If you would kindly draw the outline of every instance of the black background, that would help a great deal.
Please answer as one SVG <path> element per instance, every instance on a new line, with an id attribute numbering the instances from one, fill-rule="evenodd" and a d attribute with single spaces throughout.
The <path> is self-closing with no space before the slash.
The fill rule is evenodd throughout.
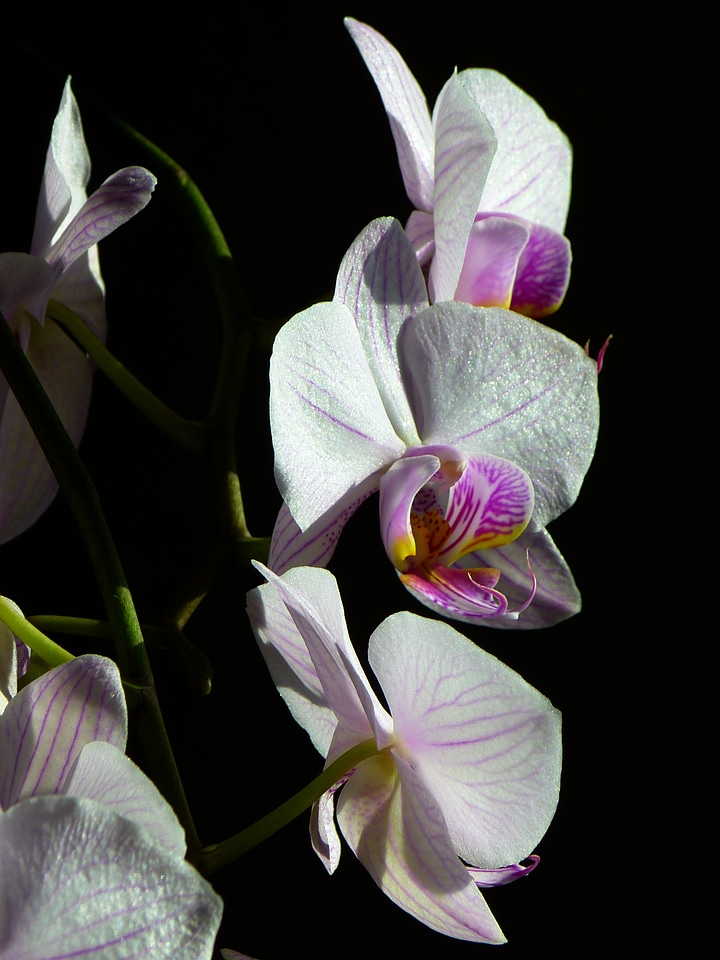
<path id="1" fill-rule="evenodd" d="M 565 758 L 560 805 L 532 877 L 486 896 L 509 940 L 501 956 L 584 955 L 585 946 L 648 931 L 647 888 L 658 843 L 653 817 L 665 807 L 666 686 L 657 679 L 659 622 L 691 602 L 669 548 L 677 546 L 666 444 L 686 430 L 686 401 L 702 394 L 698 382 L 682 392 L 684 336 L 692 319 L 677 185 L 685 135 L 676 80 L 683 37 L 628 22 L 621 11 L 599 6 L 581 25 L 541 8 L 439 12 L 430 20 L 409 8 L 328 5 L 323 15 L 298 8 L 246 13 L 235 26 L 210 5 L 193 19 L 134 10 L 80 20 L 34 23 L 20 14 L 1 68 L 6 127 L 0 166 L 6 185 L 0 229 L 0 250 L 28 250 L 47 141 L 66 74 L 72 72 L 93 162 L 92 188 L 121 166 L 151 162 L 109 125 L 90 98 L 103 102 L 173 155 L 194 177 L 221 222 L 256 315 L 279 319 L 331 294 L 339 260 L 358 232 L 375 216 L 409 214 L 387 121 L 373 82 L 341 22 L 346 12 L 373 25 L 398 47 L 432 103 L 454 67 L 493 66 L 531 94 L 567 133 L 576 153 L 568 231 L 575 256 L 570 290 L 551 324 L 595 353 L 609 333 L 615 334 L 600 381 L 601 429 L 596 456 L 576 505 L 550 528 L 583 592 L 583 613 L 547 632 L 464 631 L 542 690 L 563 711 Z M 244 613 L 244 593 L 258 578 L 232 569 L 203 604 L 186 631 L 216 665 L 214 692 L 203 700 L 191 694 L 172 660 L 155 654 L 154 665 L 178 759 L 203 841 L 211 842 L 246 825 L 300 787 L 321 768 L 319 758 L 279 701 L 256 650 Z M 213 879 L 227 906 L 219 943 L 267 960 L 303 955 L 329 958 L 347 950 L 383 959 L 401 950 L 418 957 L 470 958 L 483 949 L 431 933 L 386 901 L 347 848 L 332 879 L 311 851 L 304 817 Z M 162 180 L 148 209 L 102 244 L 101 259 L 108 290 L 109 346 L 139 377 L 182 414 L 201 418 L 211 390 L 219 342 L 215 307 L 191 240 Z M 214 534 L 201 465 L 170 447 L 99 375 L 82 452 L 97 483 L 142 619 L 157 615 Z M 103 616 L 93 577 L 69 514 L 60 497 L 36 526 L 0 552 L 0 589 L 27 612 Z M 352 637 L 360 649 L 384 615 L 415 606 L 397 583 L 377 538 L 374 499 L 350 523 L 331 566 L 340 581 Z M 237 440 L 252 532 L 269 535 L 279 501 L 273 485 L 266 402 L 267 354 L 259 350 L 251 358 L 244 423 Z"/>

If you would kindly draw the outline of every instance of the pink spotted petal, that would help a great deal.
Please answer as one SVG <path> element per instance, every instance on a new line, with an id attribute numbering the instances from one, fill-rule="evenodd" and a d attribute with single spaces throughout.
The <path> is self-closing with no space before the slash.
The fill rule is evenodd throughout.
<path id="1" fill-rule="evenodd" d="M 366 499 L 378 490 L 380 476 L 373 475 L 366 481 L 356 486 L 342 497 L 322 516 L 302 532 L 286 504 L 282 505 L 277 517 L 271 540 L 268 565 L 278 576 L 295 566 L 327 566 L 334 552 L 341 533 L 349 519 Z"/>
<path id="2" fill-rule="evenodd" d="M 379 757 L 363 762 L 341 792 L 338 804 L 338 822 L 346 840 L 383 892 L 400 907 L 431 929 L 461 940 L 485 943 L 502 943 L 505 939 L 499 926 L 465 867 L 454 852 L 446 821 L 436 802 L 411 764 L 395 753 L 393 757 Z"/>
<path id="3" fill-rule="evenodd" d="M 94 741 L 106 741 L 124 752 L 127 734 L 127 712 L 118 670 L 112 661 L 96 655 L 84 655 L 53 669 L 24 688 L 11 701 L 0 718 L 0 807 L 5 809 L 27 797 L 63 792 L 64 787 L 84 746 Z"/>
<path id="4" fill-rule="evenodd" d="M 511 302 L 520 260 L 529 238 L 529 226 L 505 217 L 483 216 L 474 222 L 469 234 L 462 270 L 453 296 L 444 299 L 453 299 L 479 306 L 508 308 Z"/>
<path id="5" fill-rule="evenodd" d="M 532 854 L 520 863 L 496 869 L 484 869 L 468 866 L 468 871 L 473 880 L 480 889 L 506 885 L 530 874 L 538 865 L 541 857 Z"/>
<path id="6" fill-rule="evenodd" d="M 572 256 L 569 242 L 563 235 L 534 223 L 530 228 L 529 241 L 520 255 L 510 308 L 515 311 L 540 320 L 557 310 L 564 298 L 569 282 Z"/>

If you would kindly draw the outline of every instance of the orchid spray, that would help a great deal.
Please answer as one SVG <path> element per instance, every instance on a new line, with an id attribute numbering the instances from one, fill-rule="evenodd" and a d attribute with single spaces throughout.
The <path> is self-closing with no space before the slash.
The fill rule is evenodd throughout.
<path id="1" fill-rule="evenodd" d="M 396 209 L 355 210 L 364 180 L 346 172 L 331 141 L 311 148 L 343 180 L 327 208 L 298 172 L 312 139 L 293 136 L 293 122 L 332 112 L 332 101 L 306 96 L 300 75 L 268 111 L 283 142 L 283 193 L 247 186 L 251 151 L 233 152 L 233 128 L 248 129 L 286 64 L 272 55 L 242 116 L 226 115 L 222 154 L 238 166 L 239 196 L 222 185 L 218 150 L 199 151 L 219 161 L 210 186 L 228 237 L 189 172 L 146 136 L 93 103 L 84 66 L 43 94 L 52 113 L 13 141 L 13 157 L 38 156 L 39 199 L 18 189 L 7 224 L 29 215 L 27 235 L 0 254 L 0 536 L 3 558 L 0 621 L 0 960 L 172 958 L 202 960 L 332 953 L 350 937 L 378 957 L 394 956 L 399 938 L 414 955 L 454 957 L 471 944 L 529 943 L 551 931 L 563 820 L 561 713 L 565 738 L 577 736 L 559 663 L 584 622 L 581 594 L 590 584 L 572 533 L 591 536 L 575 507 L 594 458 L 599 426 L 598 363 L 554 321 L 571 279 L 567 227 L 572 153 L 567 137 L 531 96 L 494 68 L 453 69 L 455 52 L 436 52 L 440 80 L 432 111 L 404 56 L 431 90 L 411 49 L 401 52 L 370 26 L 350 18 L 336 31 L 346 71 L 332 70 L 337 87 L 356 82 L 384 125 L 374 81 L 394 137 L 374 148 L 366 176 L 404 184 Z M 349 91 L 345 100 L 356 147 L 368 146 Z M 254 133 L 248 139 L 274 164 L 279 152 Z M 276 319 L 256 317 L 242 290 L 250 276 L 252 301 Z M 315 227 L 336 251 L 321 260 Z"/>

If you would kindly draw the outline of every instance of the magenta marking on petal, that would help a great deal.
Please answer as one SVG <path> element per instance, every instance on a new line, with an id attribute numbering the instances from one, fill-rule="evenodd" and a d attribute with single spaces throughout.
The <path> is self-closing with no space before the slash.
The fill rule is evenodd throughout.
<path id="1" fill-rule="evenodd" d="M 569 283 L 571 260 L 570 244 L 565 237 L 548 228 L 532 224 L 527 245 L 520 256 L 510 309 L 535 319 L 542 319 L 557 310 L 564 298 Z"/>
<path id="2" fill-rule="evenodd" d="M 504 595 L 499 591 L 487 586 L 494 578 L 496 583 L 499 576 L 499 571 L 492 571 L 488 568 L 479 570 L 477 580 L 473 575 L 477 571 L 425 565 L 409 573 L 400 575 L 401 582 L 422 602 L 434 609 L 439 609 L 449 616 L 471 622 L 491 617 L 501 617 L 507 614 L 507 601 Z"/>
<path id="3" fill-rule="evenodd" d="M 467 866 L 470 876 L 479 888 L 490 888 L 508 884 L 528 875 L 539 865 L 540 857 L 534 853 L 519 863 L 495 869 L 484 869 Z"/>

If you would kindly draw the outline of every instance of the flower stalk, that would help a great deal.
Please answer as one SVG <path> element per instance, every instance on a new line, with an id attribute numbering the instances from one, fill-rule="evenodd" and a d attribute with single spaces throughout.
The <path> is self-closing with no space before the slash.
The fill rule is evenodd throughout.
<path id="1" fill-rule="evenodd" d="M 118 665 L 124 678 L 139 690 L 134 706 L 138 730 L 146 760 L 157 786 L 173 806 L 186 831 L 188 847 L 198 847 L 199 843 L 162 717 L 142 633 L 130 591 L 95 486 L 46 393 L 2 314 L 0 312 L 0 368 L 30 424 L 63 492 L 81 533 L 98 582 L 112 631 Z"/>
<path id="2" fill-rule="evenodd" d="M 267 839 L 302 813 L 337 783 L 345 778 L 359 763 L 381 753 L 374 739 L 370 738 L 354 746 L 339 757 L 305 787 L 270 813 L 232 837 L 217 844 L 202 848 L 200 861 L 196 865 L 207 877 L 232 862 Z"/>

